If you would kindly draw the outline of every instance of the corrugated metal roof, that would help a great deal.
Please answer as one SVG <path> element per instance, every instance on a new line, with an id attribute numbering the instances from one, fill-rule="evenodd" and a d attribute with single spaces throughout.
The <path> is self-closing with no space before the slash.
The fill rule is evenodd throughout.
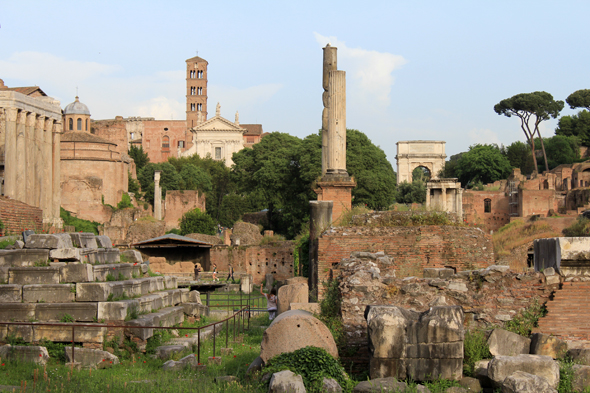
<path id="1" fill-rule="evenodd" d="M 171 246 L 175 245 L 180 246 L 184 245 L 197 246 L 209 248 L 214 244 L 171 233 L 165 235 L 146 240 L 132 244 L 133 247 L 151 246 L 164 245 Z"/>

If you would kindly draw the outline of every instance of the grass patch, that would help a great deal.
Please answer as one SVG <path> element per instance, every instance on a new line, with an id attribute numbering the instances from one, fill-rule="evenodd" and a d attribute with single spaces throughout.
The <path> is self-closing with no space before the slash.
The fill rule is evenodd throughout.
<path id="1" fill-rule="evenodd" d="M 352 222 L 354 216 L 368 213 L 372 211 L 364 206 L 354 206 L 350 209 L 346 209 L 341 215 L 339 219 L 338 225 L 345 227 L 351 226 Z"/>
<path id="2" fill-rule="evenodd" d="M 340 222 L 339 226 L 366 227 L 395 227 L 432 226 L 465 226 L 462 222 L 446 212 L 438 211 L 417 211 L 390 211 L 375 213 L 358 214 Z"/>
<path id="3" fill-rule="evenodd" d="M 274 246 L 279 245 L 286 241 L 285 237 L 281 235 L 274 235 L 272 236 L 264 236 L 260 242 L 260 246 L 268 245 L 272 245 Z"/>
<path id="4" fill-rule="evenodd" d="M 476 362 L 484 359 L 491 359 L 492 356 L 490 352 L 485 331 L 478 329 L 473 329 L 472 331 L 466 330 L 464 341 L 464 363 L 463 361 L 464 374 L 468 376 L 474 377 L 475 367 L 474 368 Z"/>
<path id="5" fill-rule="evenodd" d="M 586 237 L 590 236 L 590 220 L 582 216 L 577 218 L 577 220 L 570 226 L 562 231 L 563 235 L 567 237 Z"/>
<path id="6" fill-rule="evenodd" d="M 561 235 L 553 229 L 549 224 L 540 221 L 528 222 L 518 219 L 504 226 L 493 234 L 492 239 L 496 259 L 501 256 L 509 255 L 517 248 L 524 245 L 532 243 L 536 239 L 554 237 L 558 237 Z"/>
<path id="7" fill-rule="evenodd" d="M 69 226 L 75 226 L 75 232 L 89 232 L 98 235 L 98 229 L 99 223 L 92 221 L 84 220 L 76 217 L 71 214 L 71 212 L 67 211 L 64 208 L 60 208 L 60 216 L 64 222 L 64 225 Z"/>
<path id="8" fill-rule="evenodd" d="M 14 245 L 16 242 L 16 238 L 11 238 L 4 240 L 0 241 L 0 249 L 4 249 L 9 246 Z"/>

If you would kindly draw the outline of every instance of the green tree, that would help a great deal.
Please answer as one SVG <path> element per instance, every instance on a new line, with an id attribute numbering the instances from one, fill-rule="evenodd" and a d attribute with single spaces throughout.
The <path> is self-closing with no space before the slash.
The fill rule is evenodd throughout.
<path id="1" fill-rule="evenodd" d="M 181 235 L 185 235 L 193 233 L 197 233 L 211 235 L 215 235 L 216 233 L 215 227 L 216 225 L 213 219 L 207 214 L 202 212 L 198 208 L 185 213 L 180 220 L 180 229 Z"/>
<path id="2" fill-rule="evenodd" d="M 509 161 L 512 168 L 519 168 L 524 175 L 529 175 L 533 172 L 534 168 L 533 158 L 531 152 L 530 147 L 526 144 L 520 141 L 516 141 L 511 144 L 505 147 L 503 145 L 500 149 L 502 153 Z"/>
<path id="3" fill-rule="evenodd" d="M 590 147 L 590 112 L 586 110 L 582 110 L 576 114 L 569 116 L 562 116 L 558 121 L 558 126 L 555 130 L 556 135 L 571 136 L 578 136 L 582 145 Z"/>
<path id="4" fill-rule="evenodd" d="M 439 171 L 438 176 L 440 178 L 458 178 L 458 174 L 457 176 L 456 171 L 457 164 L 460 158 L 464 153 L 462 152 L 451 156 L 448 161 L 446 161 L 444 166 L 442 170 Z"/>
<path id="5" fill-rule="evenodd" d="M 477 144 L 470 147 L 468 152 L 463 153 L 456 166 L 456 173 L 463 187 L 471 186 L 479 181 L 484 184 L 507 178 L 511 172 L 511 164 L 496 145 L 483 145 Z"/>
<path id="6" fill-rule="evenodd" d="M 416 203 L 424 203 L 426 199 L 426 183 L 420 180 L 417 180 L 410 183 L 406 181 L 398 184 L 396 192 L 396 202 L 405 204 Z"/>
<path id="7" fill-rule="evenodd" d="M 552 169 L 562 164 L 572 164 L 578 161 L 580 157 L 579 154 L 580 140 L 575 136 L 570 136 L 556 135 L 550 138 L 545 138 L 545 142 L 549 163 L 549 167 Z"/>
<path id="8" fill-rule="evenodd" d="M 145 192 L 144 199 L 145 200 L 153 205 L 154 201 L 154 175 L 155 171 L 159 170 L 161 171 L 160 180 L 160 186 L 162 190 L 162 195 L 164 199 L 167 190 L 180 190 L 179 186 L 183 178 L 177 172 L 175 167 L 171 164 L 167 162 L 163 163 L 148 163 L 142 170 L 138 178 L 142 188 Z"/>
<path id="9" fill-rule="evenodd" d="M 582 89 L 576 91 L 568 96 L 565 100 L 572 109 L 579 108 L 584 108 L 590 110 L 590 89 Z"/>
<path id="10" fill-rule="evenodd" d="M 140 188 L 139 183 L 136 179 L 134 179 L 132 175 L 129 171 L 128 174 L 128 192 L 134 193 L 137 199 L 141 198 L 140 197 L 139 192 Z"/>
<path id="11" fill-rule="evenodd" d="M 501 101 L 494 106 L 494 110 L 497 114 L 509 117 L 516 116 L 520 119 L 522 129 L 531 147 L 531 153 L 533 157 L 535 171 L 538 171 L 537 161 L 535 155 L 535 144 L 534 139 L 537 134 L 541 144 L 546 165 L 546 170 L 549 170 L 547 158 L 544 145 L 539 129 L 539 124 L 543 121 L 557 117 L 564 106 L 564 101 L 555 101 L 552 95 L 543 91 L 538 91 L 531 93 L 522 93 Z"/>
<path id="12" fill-rule="evenodd" d="M 129 156 L 134 160 L 136 167 L 136 172 L 139 173 L 150 161 L 147 153 L 145 153 L 142 146 L 137 147 L 132 144 L 128 152 Z"/>
<path id="13" fill-rule="evenodd" d="M 196 166 L 194 164 L 188 163 L 182 167 L 179 173 L 182 179 L 180 185 L 180 189 L 191 190 L 198 190 L 204 193 L 208 193 L 212 190 L 212 186 L 211 177 L 204 169 Z"/>

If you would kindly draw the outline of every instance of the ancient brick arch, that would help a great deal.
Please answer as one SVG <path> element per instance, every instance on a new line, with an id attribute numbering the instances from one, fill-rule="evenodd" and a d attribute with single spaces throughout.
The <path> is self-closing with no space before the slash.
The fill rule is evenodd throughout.
<path id="1" fill-rule="evenodd" d="M 443 169 L 446 157 L 445 150 L 445 146 L 446 142 L 442 141 L 428 141 L 419 140 L 415 141 L 403 141 L 397 142 L 397 154 L 396 158 L 397 164 L 397 182 L 398 184 L 404 181 L 412 182 L 412 171 L 418 167 L 424 167 L 429 170 L 432 178 L 437 178 L 439 170 Z"/>

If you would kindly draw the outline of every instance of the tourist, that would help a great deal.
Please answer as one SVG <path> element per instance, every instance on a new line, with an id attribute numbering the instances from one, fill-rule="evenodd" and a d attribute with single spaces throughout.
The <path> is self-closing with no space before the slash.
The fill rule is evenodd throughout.
<path id="1" fill-rule="evenodd" d="M 234 270 L 231 264 L 229 264 L 228 267 L 229 271 L 228 276 L 226 281 L 229 281 L 230 277 L 232 280 L 233 283 L 234 281 Z"/>
<path id="2" fill-rule="evenodd" d="M 271 321 L 275 318 L 277 309 L 277 302 L 276 289 L 275 287 L 271 288 L 271 289 L 268 295 L 264 293 L 261 284 L 260 289 L 260 293 L 266 298 L 267 302 L 267 309 L 269 313 L 269 320 L 272 320 Z"/>
<path id="3" fill-rule="evenodd" d="M 219 279 L 217 277 L 217 265 L 215 264 L 213 264 L 213 273 L 212 278 L 213 276 L 213 281 L 219 281 Z"/>
<path id="4" fill-rule="evenodd" d="M 199 278 L 199 274 L 201 270 L 200 268 L 200 264 L 198 263 L 196 263 L 194 268 L 194 272 L 195 280 L 196 282 Z"/>

